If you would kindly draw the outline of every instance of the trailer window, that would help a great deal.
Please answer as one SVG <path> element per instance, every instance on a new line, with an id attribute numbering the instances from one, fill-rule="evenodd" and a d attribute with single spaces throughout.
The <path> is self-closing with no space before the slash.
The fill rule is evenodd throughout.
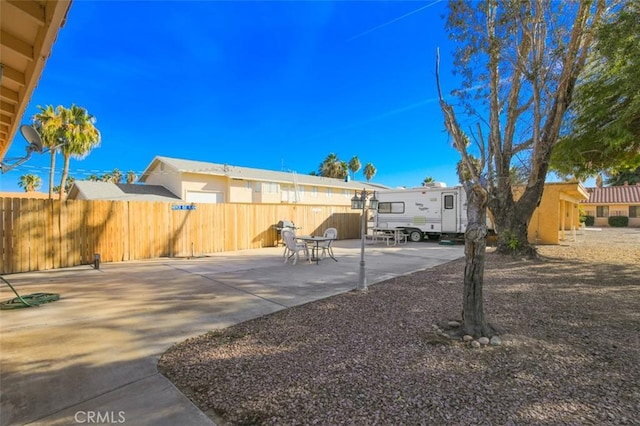
<path id="1" fill-rule="evenodd" d="M 405 206 L 404 202 L 380 202 L 378 206 L 378 213 L 396 213 L 400 214 L 405 212 Z"/>
<path id="2" fill-rule="evenodd" d="M 444 208 L 447 209 L 453 209 L 454 207 L 454 199 L 453 195 L 445 195 L 444 198 Z"/>

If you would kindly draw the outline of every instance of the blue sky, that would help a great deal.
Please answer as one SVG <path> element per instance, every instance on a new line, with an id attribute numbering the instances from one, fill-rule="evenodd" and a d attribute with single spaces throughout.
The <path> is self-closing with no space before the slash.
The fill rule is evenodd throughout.
<path id="1" fill-rule="evenodd" d="M 434 69 L 436 47 L 441 47 L 441 72 L 445 93 L 458 86 L 451 72 L 451 45 L 444 30 L 445 1 L 272 1 L 188 1 L 91 1 L 75 0 L 22 121 L 27 124 L 39 105 L 81 105 L 96 117 L 102 136 L 102 144 L 83 160 L 71 160 L 70 175 L 80 179 L 118 169 L 141 173 L 157 155 L 276 170 L 293 170 L 302 175 L 317 169 L 320 162 L 331 152 L 346 161 L 356 154 L 363 164 L 371 161 L 378 171 L 372 182 L 393 186 L 418 186 L 427 175 L 451 185 L 458 183 L 454 168 L 459 157 L 448 141 L 438 103 Z M 0 177 L 1 191 L 22 190 L 16 185 L 21 175 L 31 173 L 42 176 L 42 191 L 47 191 L 49 155 L 35 155 L 30 161 Z M 5 159 L 24 155 L 25 143 L 18 132 Z M 60 179 L 62 159 L 59 155 L 56 185 Z M 360 171 L 356 180 L 365 180 Z"/>

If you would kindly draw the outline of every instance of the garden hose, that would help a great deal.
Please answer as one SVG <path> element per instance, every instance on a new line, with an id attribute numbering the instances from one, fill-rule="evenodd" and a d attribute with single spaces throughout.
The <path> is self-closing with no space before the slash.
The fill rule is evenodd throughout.
<path id="1" fill-rule="evenodd" d="M 21 296 L 7 280 L 0 275 L 0 279 L 6 283 L 16 295 L 17 297 L 4 302 L 0 303 L 0 310 L 14 309 L 38 306 L 42 304 L 58 300 L 60 298 L 59 294 L 49 293 L 35 293 L 23 296 Z"/>

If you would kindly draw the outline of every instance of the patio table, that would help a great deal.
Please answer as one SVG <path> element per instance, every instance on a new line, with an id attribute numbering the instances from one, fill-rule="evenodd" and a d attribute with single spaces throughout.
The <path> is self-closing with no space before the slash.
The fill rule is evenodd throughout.
<path id="1" fill-rule="evenodd" d="M 403 228 L 395 227 L 397 228 L 381 227 L 373 227 L 373 240 L 378 239 L 378 238 L 386 241 L 387 246 L 392 245 L 396 245 L 399 243 L 407 243 L 407 238 Z"/>
<path id="2" fill-rule="evenodd" d="M 330 256 L 334 261 L 339 262 L 334 256 L 331 246 L 332 241 L 336 238 L 329 238 L 321 236 L 309 236 L 305 235 L 303 236 L 297 236 L 296 239 L 303 241 L 308 244 L 312 244 L 313 248 L 311 261 L 315 261 L 318 265 L 320 260 L 319 253 L 320 243 L 324 242 L 328 242 L 326 249 Z"/>

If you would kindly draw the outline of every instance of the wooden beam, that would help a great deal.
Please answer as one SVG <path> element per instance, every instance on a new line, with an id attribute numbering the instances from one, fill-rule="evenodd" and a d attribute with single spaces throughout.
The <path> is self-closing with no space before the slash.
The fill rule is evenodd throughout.
<path id="1" fill-rule="evenodd" d="M 0 31 L 0 36 L 1 44 L 7 48 L 12 50 L 17 53 L 21 55 L 25 58 L 29 60 L 34 60 L 33 46 L 27 42 L 26 42 L 11 34 L 6 31 Z"/>
<path id="2" fill-rule="evenodd" d="M 4 115 L 0 115 L 0 122 L 3 123 L 10 125 L 12 122 L 11 117 Z"/>
<path id="3" fill-rule="evenodd" d="M 18 104 L 19 100 L 19 96 L 18 92 L 12 90 L 6 87 L 0 87 L 0 98 L 10 103 L 14 104 Z"/>
<path id="4" fill-rule="evenodd" d="M 13 81 L 21 86 L 24 86 L 26 81 L 24 73 L 17 70 L 3 63 L 3 72 L 2 70 L 3 79 L 5 78 Z"/>
<path id="5" fill-rule="evenodd" d="M 45 8 L 39 3 L 35 1 L 27 0 L 7 0 L 7 3 L 20 10 L 40 26 L 44 26 L 45 22 Z"/>
<path id="6" fill-rule="evenodd" d="M 8 102 L 2 101 L 0 101 L 0 111 L 5 112 L 9 114 L 15 114 L 15 105 Z"/>

